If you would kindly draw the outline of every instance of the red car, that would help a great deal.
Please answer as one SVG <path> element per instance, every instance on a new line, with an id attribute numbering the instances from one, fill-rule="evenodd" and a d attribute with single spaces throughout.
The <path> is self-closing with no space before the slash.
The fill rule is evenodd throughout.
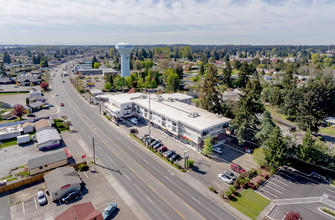
<path id="1" fill-rule="evenodd" d="M 62 106 L 64 106 L 64 103 L 62 102 L 59 104 Z"/>
<path id="2" fill-rule="evenodd" d="M 157 151 L 163 152 L 168 150 L 168 148 L 164 146 L 162 146 L 158 148 Z"/>
<path id="3" fill-rule="evenodd" d="M 246 172 L 242 167 L 237 164 L 233 163 L 231 165 L 231 169 L 239 173 L 242 173 Z"/>

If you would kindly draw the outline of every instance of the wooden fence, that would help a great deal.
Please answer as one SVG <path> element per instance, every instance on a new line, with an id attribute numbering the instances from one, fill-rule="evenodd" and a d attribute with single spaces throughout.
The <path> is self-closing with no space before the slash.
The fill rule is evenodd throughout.
<path id="1" fill-rule="evenodd" d="M 0 187 L 0 194 L 6 192 L 13 190 L 26 185 L 42 180 L 44 176 L 47 173 L 40 173 L 42 174 L 35 175 L 17 182 L 7 185 Z"/>

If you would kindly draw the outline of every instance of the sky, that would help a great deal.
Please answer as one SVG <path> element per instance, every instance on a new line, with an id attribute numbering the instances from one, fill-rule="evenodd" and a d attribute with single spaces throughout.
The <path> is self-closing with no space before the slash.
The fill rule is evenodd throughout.
<path id="1" fill-rule="evenodd" d="M 0 0 L 0 44 L 28 44 L 69 45 L 74 44 L 93 45 L 113 45 L 119 42 L 129 42 L 136 45 L 150 44 L 190 44 L 223 45 L 229 44 L 268 45 L 324 45 L 335 44 L 335 0 Z"/>

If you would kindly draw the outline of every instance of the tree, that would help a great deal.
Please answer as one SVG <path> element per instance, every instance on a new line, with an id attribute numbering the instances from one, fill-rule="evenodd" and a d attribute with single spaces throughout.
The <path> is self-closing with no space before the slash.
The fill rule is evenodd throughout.
<path id="1" fill-rule="evenodd" d="M 298 146 L 297 155 L 299 158 L 307 162 L 311 162 L 313 159 L 313 155 L 311 155 L 312 151 L 315 146 L 315 140 L 313 140 L 310 129 L 308 130 L 305 135 L 303 139 L 303 144 Z"/>
<path id="2" fill-rule="evenodd" d="M 180 83 L 180 79 L 178 75 L 179 74 L 173 73 L 172 73 L 168 75 L 167 80 L 167 86 L 166 86 L 168 91 L 172 91 L 175 92 L 179 89 Z"/>
<path id="3" fill-rule="evenodd" d="M 9 64 L 11 63 L 11 61 L 9 53 L 6 51 L 5 50 L 3 57 L 3 62 Z"/>
<path id="4" fill-rule="evenodd" d="M 271 105 L 276 106 L 281 106 L 281 105 L 283 102 L 281 95 L 280 90 L 278 86 L 274 86 L 271 92 L 269 99 Z"/>
<path id="5" fill-rule="evenodd" d="M 264 107 L 260 100 L 261 90 L 262 92 L 261 86 L 259 80 L 254 80 L 249 82 L 244 90 L 244 94 L 240 96 L 240 100 L 236 111 L 236 115 L 232 122 L 234 130 L 234 132 L 238 138 L 239 144 L 243 144 L 248 141 L 254 141 L 256 132 L 258 131 L 259 120 L 256 115 L 263 113 Z"/>
<path id="6" fill-rule="evenodd" d="M 261 148 L 256 148 L 253 153 L 252 155 L 255 162 L 262 167 L 263 165 L 264 167 L 267 163 L 266 158 L 265 160 L 266 156 L 266 150 L 264 148 L 260 147 Z"/>
<path id="7" fill-rule="evenodd" d="M 49 83 L 48 83 L 44 81 L 43 81 L 40 86 L 41 86 L 41 88 L 45 91 L 48 89 L 49 85 Z"/>
<path id="8" fill-rule="evenodd" d="M 205 72 L 204 64 L 202 63 L 201 62 L 200 69 L 200 73 L 202 76 Z"/>
<path id="9" fill-rule="evenodd" d="M 110 82 L 106 82 L 105 85 L 105 90 L 110 91 L 112 88 L 112 86 Z"/>
<path id="10" fill-rule="evenodd" d="M 95 58 L 95 54 L 92 59 L 92 63 L 91 61 L 92 64 L 92 68 L 94 68 L 94 64 L 98 62 L 96 56 Z"/>
<path id="11" fill-rule="evenodd" d="M 6 74 L 7 76 L 6 71 L 4 67 L 4 63 L 2 61 L 0 64 L 0 75 L 6 76 Z"/>
<path id="12" fill-rule="evenodd" d="M 274 128 L 274 129 L 268 138 L 265 142 L 266 157 L 265 158 L 269 165 L 273 167 L 281 166 L 286 164 L 286 156 L 288 152 L 287 144 L 286 141 L 282 135 L 282 133 L 278 126 Z"/>
<path id="13" fill-rule="evenodd" d="M 135 60 L 133 66 L 134 69 L 137 70 L 141 70 L 143 67 L 142 62 L 139 60 Z"/>
<path id="14" fill-rule="evenodd" d="M 42 68 L 46 67 L 50 67 L 48 65 L 48 61 L 46 60 L 42 60 L 40 63 L 40 65 Z"/>
<path id="15" fill-rule="evenodd" d="M 24 108 L 23 105 L 17 104 L 15 105 L 14 105 L 13 109 L 11 113 L 11 114 L 16 116 L 20 118 L 21 121 L 22 117 L 22 116 L 24 112 Z"/>
<path id="16" fill-rule="evenodd" d="M 177 75 L 178 73 L 179 78 L 182 79 L 183 79 L 183 69 L 181 64 L 176 64 L 174 67 L 174 71 Z"/>
<path id="17" fill-rule="evenodd" d="M 285 215 L 284 220 L 303 220 L 303 219 L 298 212 L 295 212 L 291 211 L 289 212 Z"/>
<path id="18" fill-rule="evenodd" d="M 121 91 L 127 84 L 127 83 L 124 77 L 120 77 L 116 80 L 116 84 L 119 89 L 121 88 Z"/>
<path id="19" fill-rule="evenodd" d="M 242 65 L 241 70 L 238 74 L 238 79 L 237 77 L 238 83 L 238 87 L 242 88 L 246 88 L 245 87 L 247 84 L 249 80 L 248 75 L 248 69 L 244 68 L 242 69 L 243 66 L 247 65 L 249 64 L 245 64 L 245 65 Z"/>
<path id="20" fill-rule="evenodd" d="M 127 76 L 126 75 L 125 80 L 129 88 L 131 88 L 133 85 L 133 78 L 131 76 Z"/>
<path id="21" fill-rule="evenodd" d="M 212 155 L 213 151 L 212 144 L 212 137 L 211 139 L 210 135 L 207 135 L 204 139 L 203 149 L 202 149 L 201 153 L 206 156 L 208 156 Z"/>
<path id="22" fill-rule="evenodd" d="M 229 62 L 227 62 L 226 66 L 223 70 L 223 81 L 222 79 L 223 84 L 224 84 L 229 88 L 233 87 L 232 86 L 232 80 L 231 76 L 232 72 L 232 69 Z"/>
<path id="23" fill-rule="evenodd" d="M 269 136 L 272 133 L 273 129 L 277 126 L 273 123 L 272 118 L 270 112 L 266 111 L 263 114 L 263 119 L 261 120 L 260 131 L 255 135 L 256 139 L 258 139 L 260 143 L 263 143 Z"/>
<path id="24" fill-rule="evenodd" d="M 98 68 L 102 65 L 100 63 L 96 62 L 95 62 L 93 66 L 94 69 L 100 69 Z"/>
<path id="25" fill-rule="evenodd" d="M 201 90 L 201 96 L 202 98 L 200 102 L 202 108 L 205 109 L 210 112 L 215 113 L 222 114 L 221 102 L 222 98 L 221 93 L 219 90 L 218 86 L 217 67 L 213 65 L 209 65 L 208 70 L 208 72 L 204 80 L 204 84 L 202 89 Z"/>

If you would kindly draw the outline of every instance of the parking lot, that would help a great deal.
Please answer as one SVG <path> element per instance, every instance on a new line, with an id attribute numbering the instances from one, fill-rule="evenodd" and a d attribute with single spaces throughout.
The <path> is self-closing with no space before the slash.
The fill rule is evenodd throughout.
<path id="1" fill-rule="evenodd" d="M 335 191 L 334 187 L 330 186 L 328 181 L 327 181 L 321 176 L 314 174 L 307 175 L 298 171 L 286 167 L 278 172 L 261 187 L 257 190 L 261 195 L 270 199 L 276 205 L 269 215 L 271 218 L 278 219 L 282 219 L 286 212 L 292 211 L 299 212 L 304 219 L 330 219 L 332 218 L 320 212 L 317 208 L 325 206 L 332 209 L 335 209 Z"/>
<path id="2" fill-rule="evenodd" d="M 226 144 L 219 144 L 219 147 L 223 150 L 222 154 L 213 153 L 214 158 L 211 159 L 200 154 L 195 147 L 183 143 L 175 138 L 170 136 L 162 130 L 158 128 L 151 126 L 151 136 L 157 140 L 161 141 L 169 150 L 174 150 L 181 155 L 182 159 L 177 162 L 183 166 L 184 162 L 183 158 L 185 149 L 189 151 L 189 158 L 195 161 L 193 172 L 194 176 L 203 181 L 206 185 L 215 187 L 218 191 L 222 191 L 228 188 L 230 186 L 218 178 L 218 174 L 223 173 L 224 170 L 228 170 L 233 172 L 237 176 L 239 176 L 237 172 L 231 170 L 230 167 L 231 163 L 236 163 L 243 167 L 246 171 L 252 168 L 258 168 L 258 165 L 252 160 L 252 155 L 236 149 Z M 129 130 L 132 128 L 136 128 L 138 132 L 137 136 L 139 137 L 143 135 L 149 133 L 149 127 L 147 122 L 142 119 L 138 119 L 138 125 L 133 124 L 130 120 L 124 121 L 121 126 L 123 128 Z"/>

